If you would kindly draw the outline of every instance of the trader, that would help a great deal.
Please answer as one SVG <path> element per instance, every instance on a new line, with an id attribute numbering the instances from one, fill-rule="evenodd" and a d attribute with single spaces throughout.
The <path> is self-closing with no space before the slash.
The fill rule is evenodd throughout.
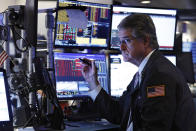
<path id="1" fill-rule="evenodd" d="M 184 78 L 179 70 L 167 59 L 162 55 L 158 49 L 159 47 L 157 40 L 155 27 L 153 21 L 148 15 L 142 14 L 134 14 L 126 17 L 118 24 L 120 43 L 121 43 L 120 48 L 124 61 L 132 63 L 139 67 L 138 71 L 124 93 L 123 94 L 118 101 L 112 99 L 110 95 L 108 95 L 100 85 L 97 76 L 97 70 L 95 66 L 95 62 L 87 59 L 92 64 L 84 64 L 82 72 L 83 76 L 90 86 L 89 94 L 100 112 L 106 119 L 113 123 L 120 124 L 120 130 L 123 131 L 162 131 L 196 131 L 196 111 L 190 90 Z"/>

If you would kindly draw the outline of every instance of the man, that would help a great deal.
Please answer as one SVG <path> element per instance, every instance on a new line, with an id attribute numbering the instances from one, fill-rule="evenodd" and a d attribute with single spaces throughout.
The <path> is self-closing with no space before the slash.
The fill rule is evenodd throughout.
<path id="1" fill-rule="evenodd" d="M 94 63 L 92 60 L 90 65 L 84 64 L 83 70 L 82 72 L 85 79 L 90 85 L 89 95 L 93 98 L 95 104 L 103 116 L 109 121 L 120 125 L 120 130 L 125 131 L 125 130 L 142 131 L 196 131 L 196 115 L 191 93 L 185 80 L 179 70 L 158 51 L 159 46 L 157 40 L 155 27 L 152 20 L 148 15 L 142 14 L 133 14 L 122 20 L 118 26 L 121 45 L 120 46 L 124 61 L 133 63 L 139 67 L 138 71 L 124 93 L 123 94 L 118 101 L 115 101 L 101 88 L 97 79 L 97 71 Z"/>

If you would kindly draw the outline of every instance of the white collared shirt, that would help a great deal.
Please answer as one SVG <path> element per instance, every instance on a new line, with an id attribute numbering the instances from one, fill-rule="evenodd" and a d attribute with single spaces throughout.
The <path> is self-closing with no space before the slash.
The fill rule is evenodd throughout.
<path id="1" fill-rule="evenodd" d="M 155 50 L 154 50 L 150 52 L 142 61 L 138 68 L 139 76 L 139 85 L 141 82 L 141 74 L 144 68 L 150 57 Z"/>

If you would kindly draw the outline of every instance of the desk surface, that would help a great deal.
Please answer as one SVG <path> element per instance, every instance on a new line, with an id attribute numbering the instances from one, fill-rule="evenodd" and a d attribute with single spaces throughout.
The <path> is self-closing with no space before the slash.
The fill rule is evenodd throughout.
<path id="1" fill-rule="evenodd" d="M 64 130 L 69 131 L 88 131 L 86 130 L 90 131 L 101 130 L 111 129 L 115 129 L 119 128 L 119 125 L 112 124 L 108 122 L 109 121 L 102 119 L 104 120 L 98 121 L 81 121 L 75 122 L 65 121 L 66 125 L 66 129 Z"/>
<path id="2" fill-rule="evenodd" d="M 111 130 L 116 129 L 120 128 L 119 127 L 119 125 L 112 124 L 106 120 L 104 119 L 100 120 L 102 121 L 75 121 L 77 122 L 73 121 L 75 122 L 69 121 L 65 121 L 65 125 L 66 127 L 65 131 L 88 131 L 86 130 L 91 131 L 107 130 L 113 129 Z M 23 129 L 21 128 L 13 130 L 15 131 L 33 131 L 35 130 L 31 127 L 28 127 Z M 55 131 L 53 130 L 48 130 L 51 131 Z"/>

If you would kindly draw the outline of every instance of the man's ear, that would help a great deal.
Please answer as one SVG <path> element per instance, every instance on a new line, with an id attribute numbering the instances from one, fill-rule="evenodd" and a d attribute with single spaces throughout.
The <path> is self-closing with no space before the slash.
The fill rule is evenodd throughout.
<path id="1" fill-rule="evenodd" d="M 144 44 L 147 48 L 150 44 L 150 39 L 149 35 L 146 35 L 144 39 Z"/>

